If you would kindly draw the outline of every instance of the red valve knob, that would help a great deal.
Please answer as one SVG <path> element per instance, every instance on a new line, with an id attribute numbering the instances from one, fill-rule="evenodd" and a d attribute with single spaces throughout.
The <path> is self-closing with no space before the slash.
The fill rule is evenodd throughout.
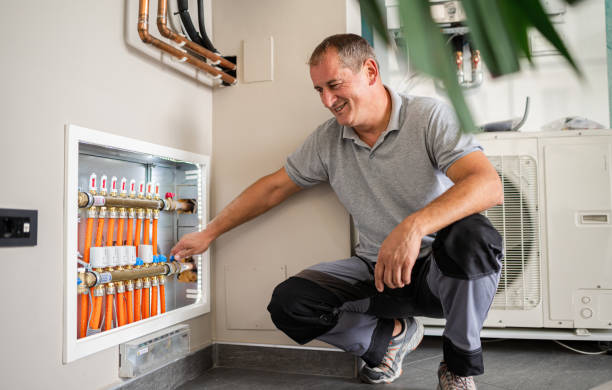
<path id="1" fill-rule="evenodd" d="M 175 196 L 175 194 L 170 192 L 166 192 L 165 197 L 167 200 L 168 198 L 173 199 Z"/>

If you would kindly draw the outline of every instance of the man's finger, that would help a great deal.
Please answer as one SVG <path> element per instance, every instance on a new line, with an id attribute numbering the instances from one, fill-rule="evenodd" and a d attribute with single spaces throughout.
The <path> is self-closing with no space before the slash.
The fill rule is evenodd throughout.
<path id="1" fill-rule="evenodd" d="M 383 279 L 384 271 L 384 265 L 381 264 L 383 263 L 377 262 L 375 268 L 374 277 L 375 275 L 375 284 L 377 291 L 382 292 L 384 289 Z"/>
<path id="2" fill-rule="evenodd" d="M 410 266 L 406 264 L 402 269 L 402 282 L 406 285 L 410 284 L 411 280 L 411 274 L 412 266 Z"/>
<path id="3" fill-rule="evenodd" d="M 393 282 L 395 286 L 399 288 L 404 287 L 403 276 L 402 268 L 401 265 L 395 267 L 392 271 Z"/>
<path id="4" fill-rule="evenodd" d="M 184 249 L 177 252 L 174 256 L 176 260 L 180 260 L 184 258 L 186 258 L 190 256 L 189 250 L 188 249 Z"/>
<path id="5" fill-rule="evenodd" d="M 392 271 L 393 271 L 391 267 L 385 267 L 384 276 L 384 284 L 391 288 L 395 288 L 395 286 L 392 279 L 393 278 Z"/>

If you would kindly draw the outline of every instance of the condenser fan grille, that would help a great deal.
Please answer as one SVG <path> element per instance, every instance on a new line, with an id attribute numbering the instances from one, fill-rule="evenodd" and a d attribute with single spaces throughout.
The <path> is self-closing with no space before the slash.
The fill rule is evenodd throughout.
<path id="1" fill-rule="evenodd" d="M 504 194 L 504 201 L 503 205 L 493 207 L 483 212 L 503 237 L 505 252 L 502 272 L 498 289 L 492 305 L 492 309 L 503 310 L 529 310 L 538 305 L 541 299 L 540 276 L 540 256 L 539 233 L 537 199 L 537 168 L 535 160 L 529 156 L 487 156 L 498 172 L 503 184 Z"/>

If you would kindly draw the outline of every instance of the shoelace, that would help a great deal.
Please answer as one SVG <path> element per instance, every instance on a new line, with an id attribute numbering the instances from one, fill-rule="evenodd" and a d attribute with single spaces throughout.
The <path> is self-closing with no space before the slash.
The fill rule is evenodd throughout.
<path id="1" fill-rule="evenodd" d="M 385 365 L 388 369 L 392 370 L 393 361 L 400 347 L 401 346 L 399 346 L 392 348 L 388 348 L 387 352 L 385 354 L 381 363 L 381 365 Z"/>

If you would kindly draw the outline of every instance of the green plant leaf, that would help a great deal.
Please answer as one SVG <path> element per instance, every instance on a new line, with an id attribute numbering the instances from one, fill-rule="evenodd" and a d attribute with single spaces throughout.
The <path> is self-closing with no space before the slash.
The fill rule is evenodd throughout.
<path id="1" fill-rule="evenodd" d="M 477 130 L 457 80 L 456 74 L 453 64 L 450 47 L 446 45 L 445 40 L 436 24 L 431 20 L 429 0 L 400 0 L 400 16 L 402 23 L 404 36 L 408 49 L 409 61 L 415 69 L 442 81 L 462 127 L 463 131 L 472 132 Z"/>
<path id="2" fill-rule="evenodd" d="M 384 39 L 386 44 L 390 43 L 389 37 L 386 26 L 386 22 L 384 18 L 383 19 L 383 14 L 376 0 L 360 0 L 360 8 L 361 12 L 364 17 L 373 27 L 380 37 Z"/>
<path id="3" fill-rule="evenodd" d="M 491 73 L 494 77 L 515 72 L 519 70 L 519 65 L 515 47 L 508 32 L 502 15 L 496 1 L 488 0 L 463 0 L 462 3 L 467 16 L 467 24 L 470 29 L 470 35 L 475 45 L 482 53 L 483 59 Z"/>
<path id="4" fill-rule="evenodd" d="M 568 50 L 553 26 L 539 0 L 538 1 L 528 0 L 510 0 L 515 2 L 517 6 L 523 10 L 525 17 L 529 24 L 535 28 L 552 44 L 569 63 L 579 77 L 582 77 L 582 73 L 573 59 Z"/>

